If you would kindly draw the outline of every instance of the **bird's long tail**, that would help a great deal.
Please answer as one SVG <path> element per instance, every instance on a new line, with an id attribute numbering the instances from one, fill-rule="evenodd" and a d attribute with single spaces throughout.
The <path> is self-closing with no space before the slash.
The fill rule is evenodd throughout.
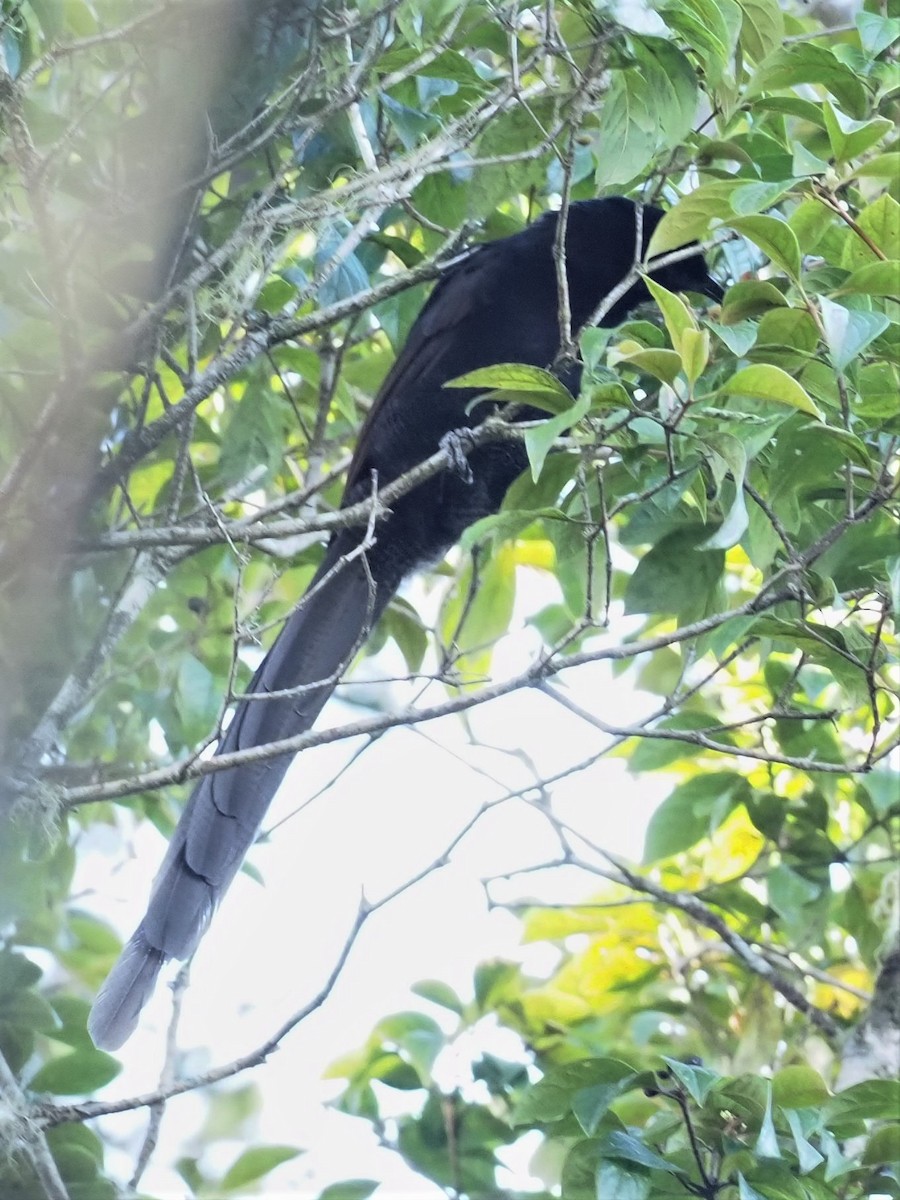
<path id="1" fill-rule="evenodd" d="M 89 1030 L 96 1046 L 115 1050 L 131 1035 L 164 963 L 171 958 L 183 959 L 192 953 L 253 841 L 267 809 L 291 761 L 290 753 L 203 775 L 189 799 L 156 880 L 146 916 L 131 937 L 97 997 L 89 1018 Z M 347 541 L 339 539 L 330 549 L 302 603 L 291 616 L 250 683 L 248 694 L 259 698 L 241 700 L 216 755 L 251 749 L 304 732 L 311 727 L 347 665 L 394 592 L 394 581 L 375 582 L 363 554 L 341 555 Z"/>

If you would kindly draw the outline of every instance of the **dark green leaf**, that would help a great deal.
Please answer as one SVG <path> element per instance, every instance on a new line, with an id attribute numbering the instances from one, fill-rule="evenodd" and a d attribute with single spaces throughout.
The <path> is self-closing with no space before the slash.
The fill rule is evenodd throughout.
<path id="1" fill-rule="evenodd" d="M 637 1138 L 623 1131 L 613 1131 L 601 1136 L 598 1140 L 600 1152 L 603 1156 L 628 1161 L 652 1169 L 674 1174 L 681 1173 L 678 1167 L 668 1162 Z"/>
<path id="2" fill-rule="evenodd" d="M 600 1162 L 596 1176 L 596 1200 L 603 1200 L 607 1197 L 617 1200 L 649 1200 L 652 1193 L 652 1182 L 646 1172 L 637 1165 L 626 1167 L 621 1160 L 605 1159 Z"/>
<path id="3" fill-rule="evenodd" d="M 29 1081 L 29 1088 L 36 1092 L 47 1092 L 59 1095 L 76 1095 L 90 1093 L 103 1087 L 119 1074 L 121 1066 L 117 1059 L 101 1051 L 84 1049 L 72 1052 L 46 1062 Z"/>
<path id="4" fill-rule="evenodd" d="M 653 814 L 647 830 L 643 862 L 650 864 L 688 849 L 714 832 L 738 805 L 748 801 L 750 793 L 745 778 L 733 772 L 718 772 L 697 776 L 678 785 Z"/>
<path id="5" fill-rule="evenodd" d="M 513 1120 L 517 1124 L 547 1123 L 559 1120 L 573 1110 L 577 1100 L 582 1105 L 582 1114 L 588 1121 L 592 1120 L 589 1112 L 595 1099 L 602 1105 L 605 1099 L 604 1112 L 613 1098 L 605 1089 L 615 1088 L 617 1094 L 636 1078 L 636 1071 L 628 1064 L 612 1057 L 578 1061 L 550 1071 L 527 1091 L 514 1108 Z M 593 1098 L 590 1094 L 595 1089 L 600 1089 Z M 597 1121 L 603 1115 L 598 1112 Z"/>
<path id="6" fill-rule="evenodd" d="M 636 63 L 614 71 L 601 109 L 595 145 L 596 172 L 595 183 L 599 188 L 626 182 L 642 170 L 658 150 L 677 144 L 689 130 L 695 111 L 697 92 L 696 76 L 686 56 L 674 45 L 659 38 L 634 36 L 633 51 Z"/>
<path id="7" fill-rule="evenodd" d="M 720 1080 L 721 1076 L 716 1072 L 704 1067 L 688 1064 L 663 1056 L 672 1073 L 683 1085 L 698 1106 L 703 1106 L 710 1091 Z"/>
<path id="8" fill-rule="evenodd" d="M 693 528 L 667 534 L 643 556 L 628 583 L 625 593 L 626 613 L 671 613 L 703 615 L 723 570 L 725 556 L 721 550 L 703 550 L 702 546 L 711 531 Z"/>
<path id="9" fill-rule="evenodd" d="M 872 1079 L 857 1084 L 843 1090 L 833 1097 L 824 1107 L 828 1119 L 839 1117 L 851 1117 L 863 1120 L 895 1118 L 900 1109 L 900 1081 L 893 1079 Z"/>
<path id="10" fill-rule="evenodd" d="M 739 0 L 743 15 L 740 43 L 743 50 L 753 62 L 760 63 L 773 51 L 781 47 L 785 34 L 783 13 L 776 0 Z"/>
<path id="11" fill-rule="evenodd" d="M 765 92 L 807 84 L 821 84 L 830 92 L 851 117 L 863 118 L 867 108 L 866 92 L 857 75 L 837 58 L 831 49 L 819 43 L 804 41 L 788 45 L 770 56 L 755 74 L 748 88 L 748 96 L 753 97 Z"/>

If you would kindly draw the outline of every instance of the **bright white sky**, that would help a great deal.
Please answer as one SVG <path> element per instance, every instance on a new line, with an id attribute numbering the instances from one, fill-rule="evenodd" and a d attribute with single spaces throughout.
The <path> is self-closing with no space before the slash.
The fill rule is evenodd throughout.
<path id="1" fill-rule="evenodd" d="M 482 803 L 501 790 L 462 758 L 509 787 L 522 787 L 531 777 L 514 753 L 523 748 L 544 775 L 587 758 L 603 747 L 602 736 L 545 696 L 532 692 L 512 695 L 476 711 L 469 721 L 480 745 L 473 747 L 459 718 L 390 732 L 368 750 L 325 795 L 280 827 L 270 844 L 255 848 L 251 860 L 266 879 L 265 888 L 240 874 L 198 952 L 180 1029 L 180 1045 L 189 1053 L 181 1067 L 187 1074 L 226 1061 L 257 1046 L 322 987 L 352 922 L 362 888 L 375 901 L 433 862 Z M 425 978 L 441 979 L 469 999 L 475 964 L 495 956 L 515 958 L 537 972 L 554 963 L 549 947 L 522 947 L 517 919 L 501 909 L 488 912 L 481 879 L 545 861 L 557 852 L 549 827 L 536 812 L 517 800 L 487 814 L 454 852 L 450 865 L 426 878 L 368 921 L 328 1002 L 288 1037 L 267 1064 L 237 1079 L 239 1084 L 254 1080 L 266 1097 L 258 1131 L 259 1141 L 300 1146 L 309 1152 L 271 1175 L 266 1195 L 316 1195 L 330 1181 L 366 1177 L 383 1182 L 382 1197 L 442 1196 L 377 1146 L 367 1123 L 322 1109 L 338 1085 L 320 1078 L 329 1062 L 361 1045 L 380 1017 L 414 1007 L 444 1021 L 441 1011 L 410 994 L 410 985 Z M 554 789 L 554 808 L 599 844 L 624 856 L 639 857 L 646 820 L 665 789 L 663 780 L 633 780 L 618 760 L 605 760 Z M 120 843 L 108 857 L 99 830 L 75 888 L 92 890 L 91 908 L 127 936 L 140 916 L 164 847 L 149 824 L 135 840 L 136 857 L 122 865 Z M 126 1068 L 106 1091 L 111 1097 L 151 1090 L 157 1082 L 170 1000 L 169 988 L 161 986 L 138 1031 L 121 1053 Z M 141 1185 L 154 1196 L 183 1196 L 186 1188 L 166 1164 L 184 1152 L 185 1140 L 201 1128 L 207 1105 L 201 1097 L 186 1096 L 170 1102 L 157 1154 Z M 615 722 L 634 720 L 653 703 L 600 665 L 573 674 L 567 681 L 574 701 Z M 318 748 L 298 756 L 276 801 L 268 825 L 285 816 L 337 774 L 352 752 L 346 744 Z M 549 889 L 533 877 L 494 886 L 495 899 L 544 894 L 558 902 L 585 898 L 592 881 L 555 871 Z M 521 628 L 501 645 L 494 664 L 496 677 L 520 669 L 538 646 L 533 631 Z M 126 1152 L 109 1163 L 126 1177 L 134 1156 L 133 1133 L 147 1118 L 110 1117 L 106 1128 Z M 216 1148 L 205 1163 L 222 1173 L 244 1148 L 236 1143 Z M 318 723 L 323 727 L 358 717 L 359 709 L 333 701 Z M 525 1169 L 534 1145 L 528 1142 L 510 1160 L 518 1169 L 508 1182 L 527 1187 Z M 533 611 L 550 581 L 527 570 L 528 608 Z M 492 1053 L 515 1055 L 516 1040 L 499 1029 L 489 1034 Z M 377 662 L 387 676 L 403 673 L 388 650 Z M 469 1062 L 460 1049 L 459 1060 L 440 1064 L 449 1076 Z M 396 685 L 388 685 L 398 706 L 408 698 Z M 621 641 L 624 622 L 618 620 L 610 637 Z M 446 693 L 434 688 L 427 699 L 436 702 Z"/>

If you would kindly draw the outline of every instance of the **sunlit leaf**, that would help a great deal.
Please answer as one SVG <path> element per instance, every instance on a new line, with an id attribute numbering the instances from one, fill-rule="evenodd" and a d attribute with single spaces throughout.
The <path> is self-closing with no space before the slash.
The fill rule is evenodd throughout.
<path id="1" fill-rule="evenodd" d="M 295 1158 L 304 1152 L 296 1147 L 282 1145 L 253 1146 L 245 1151 L 233 1162 L 218 1186 L 223 1192 L 233 1193 L 243 1189 L 272 1172 L 276 1167 Z"/>
<path id="2" fill-rule="evenodd" d="M 784 404 L 821 419 L 821 413 L 800 384 L 780 368 L 767 364 L 758 364 L 741 369 L 723 385 L 723 390 L 732 395 L 745 395 L 768 401 Z"/>
<path id="3" fill-rule="evenodd" d="M 800 276 L 801 260 L 800 250 L 794 232 L 786 222 L 769 216 L 755 215 L 727 218 L 727 225 L 752 240 L 770 260 L 779 266 L 794 280 Z"/>

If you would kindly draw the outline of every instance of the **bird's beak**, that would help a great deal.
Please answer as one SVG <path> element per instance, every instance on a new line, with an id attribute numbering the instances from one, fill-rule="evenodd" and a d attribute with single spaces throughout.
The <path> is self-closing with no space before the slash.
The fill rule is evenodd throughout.
<path id="1" fill-rule="evenodd" d="M 711 276 L 707 276 L 703 286 L 700 290 L 701 294 L 720 304 L 724 301 L 725 289 Z"/>

